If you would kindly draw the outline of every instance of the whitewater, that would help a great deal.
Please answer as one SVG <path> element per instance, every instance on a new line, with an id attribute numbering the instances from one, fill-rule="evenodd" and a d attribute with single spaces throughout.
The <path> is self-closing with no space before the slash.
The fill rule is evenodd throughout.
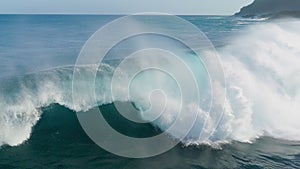
<path id="1" fill-rule="evenodd" d="M 231 37 L 227 44 L 217 48 L 223 67 L 226 81 L 226 96 L 223 115 L 216 129 L 208 121 L 214 121 L 216 117 L 211 113 L 207 113 L 207 100 L 212 96 L 204 91 L 208 88 L 203 81 L 207 81 L 204 71 L 199 66 L 200 62 L 194 62 L 190 55 L 180 56 L 187 60 L 192 71 L 200 71 L 194 72 L 198 83 L 202 83 L 206 86 L 203 90 L 204 98 L 202 104 L 196 103 L 182 104 L 183 113 L 197 114 L 197 118 L 194 127 L 182 141 L 186 145 L 195 145 L 205 144 L 216 145 L 233 141 L 245 142 L 249 143 L 262 136 L 269 136 L 285 140 L 300 141 L 299 124 L 300 114 L 300 66 L 296 63 L 300 63 L 300 32 L 300 20 L 284 20 L 263 22 L 245 27 L 240 33 Z M 17 146 L 29 139 L 33 128 L 40 119 L 42 113 L 41 108 L 57 103 L 76 112 L 87 111 L 95 107 L 119 101 L 124 102 L 132 102 L 142 109 L 149 107 L 149 91 L 158 86 L 172 96 L 167 105 L 166 111 L 160 119 L 151 123 L 162 130 L 166 129 L 177 115 L 176 110 L 180 103 L 177 98 L 179 94 L 175 92 L 176 84 L 163 76 L 155 73 L 144 75 L 148 78 L 138 79 L 137 84 L 143 84 L 143 88 L 132 86 L 133 97 L 128 98 L 124 93 L 124 86 L 120 85 L 115 92 L 119 94 L 116 98 L 111 96 L 111 80 L 114 75 L 115 67 L 107 63 L 99 65 L 89 65 L 77 67 L 71 66 L 64 66 L 16 77 L 2 77 L 0 84 L 0 105 L 1 109 L 0 116 L 0 145 Z M 96 87 L 97 103 L 93 102 L 91 96 L 82 93 L 82 97 L 73 102 L 72 95 L 72 80 L 74 70 L 83 76 L 81 85 L 87 85 L 84 76 L 97 70 Z M 179 126 L 168 134 L 176 139 L 182 137 Z M 202 128 L 202 132 L 215 130 L 208 139 L 201 138 L 198 128 Z M 168 66 L 169 61 L 167 60 L 161 64 Z M 143 64 L 150 61 L 146 60 L 137 64 Z M 141 114 L 143 119 L 151 118 Z M 188 121 L 184 121 L 180 124 L 190 123 Z M 117 71 L 122 74 L 122 69 Z"/>

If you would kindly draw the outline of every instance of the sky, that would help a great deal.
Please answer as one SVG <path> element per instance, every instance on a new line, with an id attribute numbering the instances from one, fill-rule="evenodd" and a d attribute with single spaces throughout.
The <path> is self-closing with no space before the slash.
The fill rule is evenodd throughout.
<path id="1" fill-rule="evenodd" d="M 129 14 L 147 12 L 157 12 L 173 14 L 184 14 L 207 15 L 231 15 L 238 11 L 243 6 L 250 4 L 254 0 L 0 0 L 0 13 L 5 14 L 9 13 L 20 14 L 89 14 Z"/>

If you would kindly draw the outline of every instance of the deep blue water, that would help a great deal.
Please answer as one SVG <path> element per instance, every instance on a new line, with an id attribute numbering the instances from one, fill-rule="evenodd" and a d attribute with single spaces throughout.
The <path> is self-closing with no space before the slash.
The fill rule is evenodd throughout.
<path id="1" fill-rule="evenodd" d="M 18 74 L 22 74 L 25 72 L 32 72 L 49 68 L 56 66 L 74 64 L 80 50 L 84 44 L 93 33 L 107 23 L 122 16 L 109 16 L 69 15 L 0 15 L 0 34 L 1 38 L 0 45 L 0 52 L 1 59 L 0 72 L 0 76 L 8 76 Z M 186 19 L 197 26 L 217 45 L 221 45 L 225 43 L 224 40 L 232 31 L 238 31 L 240 27 L 249 24 L 249 21 L 245 22 L 230 18 L 218 17 L 207 17 L 201 16 L 197 17 L 191 16 L 182 16 Z"/>

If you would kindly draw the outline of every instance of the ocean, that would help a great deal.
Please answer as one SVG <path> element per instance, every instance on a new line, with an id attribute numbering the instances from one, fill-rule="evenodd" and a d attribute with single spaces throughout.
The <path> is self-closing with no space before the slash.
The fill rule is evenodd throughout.
<path id="1" fill-rule="evenodd" d="M 122 23 L 123 16 L 111 15 L 0 15 L 0 169 L 31 168 L 85 169 L 92 168 L 114 169 L 121 168 L 197 169 L 212 168 L 283 168 L 287 169 L 300 168 L 300 78 L 300 32 L 300 20 L 291 18 L 278 20 L 266 19 L 248 19 L 229 16 L 170 16 L 165 18 L 162 16 L 128 17 L 125 26 L 115 26 Z M 113 139 L 109 131 L 91 133 L 89 128 L 94 116 L 85 118 L 97 110 L 114 130 L 130 138 L 140 140 L 160 135 L 174 146 L 158 153 L 151 153 L 160 149 L 164 142 L 155 140 L 137 149 L 132 145 L 121 139 Z M 113 44 L 102 60 L 90 56 L 102 52 L 90 50 L 98 47 L 106 49 L 109 44 Z M 133 104 L 135 116 L 120 113 L 120 107 Z M 115 38 L 129 32 L 143 32 L 121 40 L 114 44 Z M 204 57 L 199 59 L 194 50 L 199 51 L 201 55 L 209 55 L 208 60 Z M 165 108 L 162 114 L 157 114 L 160 110 L 162 102 Z M 89 41 L 100 45 L 89 48 Z M 115 147 L 125 151 L 109 151 Z M 152 144 L 157 148 L 146 148 Z M 101 34 L 105 29 L 111 32 Z M 158 27 L 150 29 L 151 24 Z M 167 33 L 175 37 L 166 37 Z M 135 69 L 144 69 L 137 73 Z M 218 59 L 210 62 L 212 57 Z M 97 123 L 101 127 L 105 123 Z M 162 68 L 154 70 L 156 66 Z"/>

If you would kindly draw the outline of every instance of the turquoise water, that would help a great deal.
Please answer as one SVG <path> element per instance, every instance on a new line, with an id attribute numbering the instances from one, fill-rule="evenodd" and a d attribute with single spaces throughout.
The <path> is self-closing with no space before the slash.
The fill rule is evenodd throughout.
<path id="1" fill-rule="evenodd" d="M 184 47 L 180 44 L 161 37 L 151 36 L 139 37 L 126 41 L 115 48 L 108 55 L 104 64 L 98 67 L 96 81 L 97 105 L 93 105 L 83 93 L 78 104 L 72 102 L 72 79 L 73 71 L 81 72 L 83 78 L 82 85 L 88 85 L 84 77 L 95 67 L 91 66 L 75 68 L 74 64 L 82 47 L 91 35 L 102 26 L 121 16 L 14 15 L 0 15 L 0 146 L 0 168 L 160 168 L 300 168 L 299 103 L 299 70 L 298 66 L 300 45 L 298 30 L 300 26 L 298 20 L 272 21 L 244 20 L 240 18 L 217 16 L 180 16 L 195 25 L 204 32 L 216 48 L 223 64 L 227 83 L 226 110 L 215 133 L 209 140 L 209 145 L 198 139 L 197 128 L 189 133 L 186 139 L 170 150 L 158 156 L 141 159 L 133 159 L 117 156 L 104 150 L 93 142 L 83 130 L 76 116 L 76 112 L 84 112 L 98 107 L 105 118 L 114 129 L 127 136 L 139 138 L 151 137 L 162 133 L 166 124 L 164 118 L 152 123 L 139 124 L 129 121 L 119 114 L 112 102 L 123 102 L 137 106 L 144 106 L 143 98 L 127 100 L 120 96 L 116 99 L 110 98 L 108 87 L 116 64 L 120 62 L 123 54 L 134 49 L 134 42 L 142 39 L 148 42 L 156 42 L 151 47 L 161 46 L 165 42 L 169 44 L 164 48 L 177 50 Z M 137 89 L 135 94 L 143 97 L 143 92 L 157 84 L 151 82 L 160 82 L 162 76 L 148 74 L 146 79 L 137 80 L 137 84 L 142 86 L 143 91 Z M 201 72 L 195 74 L 201 76 L 198 80 L 200 84 L 206 78 L 201 67 L 190 53 L 184 53 L 183 57 L 189 64 L 192 70 Z M 178 138 L 177 132 L 172 132 L 168 135 L 174 139 Z M 172 90 L 174 86 L 170 84 L 161 86 Z M 188 38 L 193 36 L 189 32 L 181 31 Z M 204 95 L 210 95 L 205 92 L 208 86 L 203 82 Z M 200 116 L 196 126 L 203 126 Z M 205 111 L 205 100 L 200 105 Z"/>

